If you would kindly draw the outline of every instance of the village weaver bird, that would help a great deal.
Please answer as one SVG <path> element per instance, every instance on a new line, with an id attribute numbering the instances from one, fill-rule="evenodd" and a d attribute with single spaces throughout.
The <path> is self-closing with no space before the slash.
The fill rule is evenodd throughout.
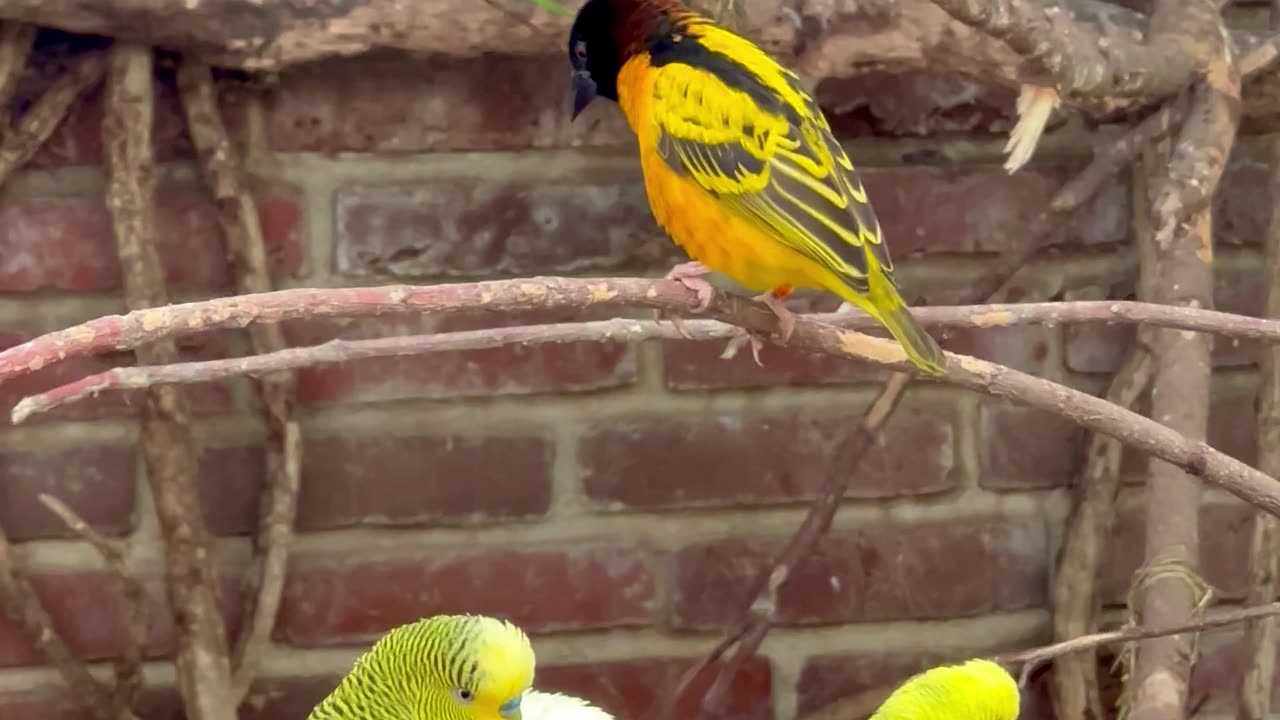
<path id="1" fill-rule="evenodd" d="M 796 319 L 782 302 L 795 288 L 827 289 L 873 317 L 890 331 L 919 370 L 934 376 L 944 373 L 945 358 L 939 346 L 914 319 L 895 285 L 891 260 L 878 221 L 850 159 L 834 137 L 824 115 L 797 76 L 751 42 L 715 24 L 674 0 L 588 0 L 577 13 L 568 41 L 574 98 L 573 118 L 598 96 L 617 102 L 637 138 L 646 190 L 655 219 L 695 261 L 677 266 L 667 275 L 699 293 L 699 311 L 709 306 L 713 289 L 701 276 L 716 270 L 752 291 L 778 315 L 782 342 L 789 340 Z"/>
<path id="2" fill-rule="evenodd" d="M 579 698 L 531 690 L 535 667 L 535 656 L 525 632 L 508 622 L 478 615 L 441 615 L 393 628 L 360 657 L 340 683 L 309 715 L 309 720 L 613 720 L 611 715 Z"/>

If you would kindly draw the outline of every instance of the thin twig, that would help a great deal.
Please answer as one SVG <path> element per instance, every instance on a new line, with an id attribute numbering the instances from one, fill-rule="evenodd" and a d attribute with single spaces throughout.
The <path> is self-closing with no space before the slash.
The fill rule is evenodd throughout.
<path id="1" fill-rule="evenodd" d="M 0 112 L 6 112 L 15 93 L 37 33 L 36 26 L 18 22 L 5 22 L 0 27 Z M 7 125 L 6 119 L 2 125 Z M 7 131 L 7 127 L 2 128 Z"/>
<path id="2" fill-rule="evenodd" d="M 356 340 L 335 339 L 318 345 L 298 347 L 245 357 L 152 366 L 129 366 L 113 368 L 20 400 L 10 414 L 15 424 L 62 406 L 110 392 L 145 389 L 161 385 L 202 383 L 243 376 L 268 377 L 280 372 L 363 359 L 494 348 L 503 346 L 599 342 L 636 342 L 655 339 L 692 339 L 709 341 L 733 338 L 738 331 L 733 326 L 710 320 L 684 321 L 685 336 L 668 323 L 618 318 L 610 320 L 510 327 Z M 1280 343 L 1280 320 L 1266 320 L 1214 311 L 1127 301 L 1082 301 L 1009 305 L 923 307 L 912 311 L 925 327 L 970 327 L 987 329 L 1022 324 L 1131 323 L 1211 333 L 1227 337 L 1262 339 Z M 856 330 L 875 329 L 875 321 L 864 315 L 827 313 L 801 315 L 811 320 Z M 1117 397 L 1128 398 L 1132 391 L 1126 389 Z"/>
<path id="3" fill-rule="evenodd" d="M 0 145 L 0 184 L 4 183 L 12 173 L 26 163 L 52 134 L 66 116 L 73 103 L 82 95 L 100 82 L 106 69 L 107 51 L 89 51 L 77 57 L 69 69 L 50 86 L 36 103 L 24 114 L 11 131 L 5 133 Z"/>
<path id="4" fill-rule="evenodd" d="M 255 390 L 262 405 L 267 430 L 266 453 L 266 485 L 261 502 L 260 522 L 255 537 L 253 562 L 244 587 L 249 622 L 237 641 L 234 653 L 234 696 L 238 705 L 247 695 L 269 643 L 282 597 L 287 559 L 293 530 L 300 482 L 302 444 L 297 424 L 293 417 L 295 377 L 289 372 L 256 377 Z M 268 292 L 272 286 L 262 229 L 254 196 L 244 187 L 242 163 L 218 112 L 216 91 L 210 66 L 188 55 L 179 66 L 178 82 L 194 146 L 202 160 L 205 178 L 218 201 L 220 220 L 231 251 L 238 293 Z M 253 325 L 249 330 L 252 352 L 259 355 L 283 351 L 287 346 L 279 324 Z"/>
<path id="5" fill-rule="evenodd" d="M 177 678 L 186 713 L 193 720 L 233 720 L 236 716 L 223 620 L 217 603 L 212 544 L 201 513 L 196 485 L 198 469 L 187 401 L 179 388 L 161 387 L 147 392 L 141 427 L 141 445 L 165 547 L 166 587 L 178 635 Z M 112 49 L 107 84 L 107 110 L 103 125 L 109 175 L 106 198 L 123 271 L 126 303 L 131 309 L 161 311 L 168 302 L 156 241 L 154 210 L 155 163 L 151 132 L 154 109 L 152 49 L 144 46 L 118 44 Z M 140 363 L 163 364 L 178 360 L 175 344 L 168 339 L 134 348 Z"/>
<path id="6" fill-rule="evenodd" d="M 145 588 L 141 581 L 128 570 L 124 551 L 113 541 L 101 535 L 58 498 L 40 492 L 38 499 L 72 531 L 96 549 L 128 607 L 127 643 L 116 663 L 116 684 L 112 699 L 111 716 L 123 720 L 129 720 L 135 717 L 132 710 L 143 683 L 142 668 L 148 631 L 147 598 Z"/>
<path id="7" fill-rule="evenodd" d="M 1093 433 L 1087 447 L 1085 464 L 1075 490 L 1076 500 L 1066 525 L 1053 580 L 1052 607 L 1053 636 L 1056 642 L 1072 639 L 1095 629 L 1099 571 L 1115 513 L 1115 503 L 1121 487 L 1120 465 L 1123 448 L 1109 437 Z M 1055 717 L 1102 720 L 1105 716 L 1099 691 L 1098 663 L 1093 653 L 1064 655 L 1056 661 L 1049 681 Z M 1149 325 L 1139 327 L 1133 347 L 1112 380 L 1105 397 L 1119 406 L 1131 409 L 1149 388 L 1153 370 Z M 1138 299 L 1150 300 L 1155 292 L 1156 256 L 1154 233 L 1147 212 L 1133 212 L 1133 232 L 1138 250 Z M 1131 195 L 1134 208 L 1145 208 L 1148 203 L 1145 168 L 1132 171 Z M 1170 114 L 1175 104 L 1164 106 Z"/>
<path id="8" fill-rule="evenodd" d="M 109 690 L 89 673 L 86 665 L 76 656 L 56 629 L 51 618 L 43 606 L 18 558 L 14 557 L 11 546 L 4 532 L 0 528 L 0 604 L 9 617 L 23 626 L 34 644 L 57 670 L 79 703 L 91 711 L 96 720 L 118 720 L 111 712 L 112 702 Z"/>

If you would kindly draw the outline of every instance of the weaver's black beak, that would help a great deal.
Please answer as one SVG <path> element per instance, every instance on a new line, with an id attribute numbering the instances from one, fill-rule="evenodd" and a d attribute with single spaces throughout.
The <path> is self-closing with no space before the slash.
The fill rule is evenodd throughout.
<path id="1" fill-rule="evenodd" d="M 583 69 L 573 71 L 572 81 L 574 97 L 573 110 L 571 117 L 571 121 L 577 117 L 597 96 L 597 86 L 587 70 Z"/>

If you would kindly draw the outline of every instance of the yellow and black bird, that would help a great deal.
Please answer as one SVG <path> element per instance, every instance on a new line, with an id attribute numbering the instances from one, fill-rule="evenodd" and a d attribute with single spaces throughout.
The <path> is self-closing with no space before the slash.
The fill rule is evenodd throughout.
<path id="1" fill-rule="evenodd" d="M 927 374 L 940 375 L 946 362 L 939 346 L 912 317 L 892 278 L 893 266 L 878 223 L 858 175 L 822 113 L 797 76 L 751 42 L 715 24 L 674 0 L 588 0 L 577 13 L 567 47 L 573 70 L 574 118 L 597 96 L 617 101 L 637 137 L 648 199 L 657 221 L 695 261 L 678 265 L 668 276 L 699 292 L 704 309 L 711 297 L 711 286 L 699 276 L 717 270 L 753 291 L 768 291 L 758 297 L 778 314 L 784 343 L 794 327 L 794 317 L 781 303 L 795 288 L 825 288 L 879 320 L 901 344 L 912 362 Z"/>

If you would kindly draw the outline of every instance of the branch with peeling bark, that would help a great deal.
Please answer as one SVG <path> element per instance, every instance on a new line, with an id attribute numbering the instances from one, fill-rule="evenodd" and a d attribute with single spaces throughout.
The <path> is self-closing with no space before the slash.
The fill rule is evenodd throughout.
<path id="1" fill-rule="evenodd" d="M 711 320 L 691 320 L 682 322 L 683 334 L 671 324 L 620 318 L 610 320 L 523 326 L 358 340 L 332 340 L 319 345 L 284 349 L 246 357 L 163 365 L 118 367 L 21 399 L 10 413 L 16 425 L 36 415 L 104 393 L 154 388 L 161 385 L 202 383 L 243 376 L 264 377 L 292 370 L 372 358 L 429 354 L 439 352 L 581 342 L 636 342 L 655 339 L 731 340 L 738 332 L 734 326 Z M 1128 301 L 1082 301 L 1074 302 L 973 306 L 933 306 L 913 309 L 913 313 L 926 328 L 1001 328 L 1035 324 L 1130 323 L 1208 333 L 1237 339 L 1250 338 L 1280 343 L 1280 322 L 1221 312 Z M 861 331 L 878 329 L 877 323 L 868 316 L 839 313 L 801 315 L 812 321 Z M 1132 389 L 1121 391 L 1122 407 L 1131 404 Z"/>
<path id="2" fill-rule="evenodd" d="M 696 294 L 676 281 L 608 278 L 582 279 L 543 277 L 526 279 L 440 285 L 288 290 L 156 307 L 98 319 L 36 338 L 0 353 L 0 384 L 65 359 L 107 349 L 130 350 L 163 340 L 214 329 L 244 327 L 257 322 L 276 322 L 293 318 L 354 317 L 400 312 L 452 313 L 483 308 L 490 312 L 608 308 L 643 308 L 689 313 L 700 304 Z M 1039 409 L 1118 439 L 1142 452 L 1154 455 L 1269 511 L 1280 515 L 1280 483 L 1200 441 L 1190 441 L 1158 423 L 1084 393 L 989 362 L 948 352 L 946 374 L 941 381 Z M 800 350 L 859 360 L 898 371 L 910 372 L 911 365 L 897 342 L 799 318 L 790 345 Z M 767 336 L 777 331 L 777 317 L 766 306 L 735 296 L 717 292 L 704 316 Z"/>

